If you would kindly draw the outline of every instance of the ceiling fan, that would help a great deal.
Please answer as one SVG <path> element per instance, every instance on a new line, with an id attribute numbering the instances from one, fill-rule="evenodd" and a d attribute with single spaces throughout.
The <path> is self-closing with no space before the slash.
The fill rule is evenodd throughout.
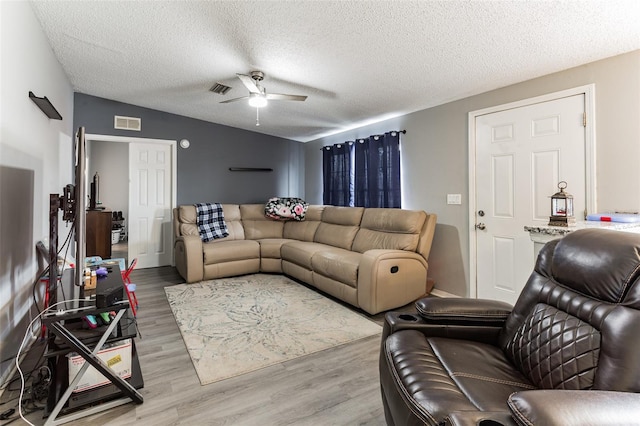
<path id="1" fill-rule="evenodd" d="M 307 96 L 271 93 L 267 93 L 265 88 L 261 86 L 260 82 L 264 79 L 264 74 L 260 71 L 252 71 L 250 75 L 236 74 L 238 77 L 249 91 L 249 95 L 247 96 L 222 101 L 221 103 L 229 103 L 244 99 L 248 99 L 249 105 L 258 108 L 266 106 L 269 100 L 279 100 L 302 101 L 306 100 Z"/>

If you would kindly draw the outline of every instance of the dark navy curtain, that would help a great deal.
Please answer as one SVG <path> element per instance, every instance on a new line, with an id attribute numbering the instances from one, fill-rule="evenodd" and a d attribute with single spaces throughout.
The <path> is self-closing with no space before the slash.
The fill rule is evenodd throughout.
<path id="1" fill-rule="evenodd" d="M 364 139 L 358 139 L 355 144 L 355 184 L 354 205 L 365 207 L 384 207 L 401 208 L 400 163 L 400 133 L 395 131 L 379 135 L 374 135 Z"/>
<path id="2" fill-rule="evenodd" d="M 353 154 L 353 142 L 346 143 L 323 147 L 323 202 L 325 205 L 346 206 L 353 206 L 353 168 L 352 164 Z"/>

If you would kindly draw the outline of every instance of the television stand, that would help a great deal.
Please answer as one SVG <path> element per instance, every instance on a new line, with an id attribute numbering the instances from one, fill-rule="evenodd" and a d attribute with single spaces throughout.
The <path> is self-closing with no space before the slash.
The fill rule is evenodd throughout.
<path id="1" fill-rule="evenodd" d="M 48 417 L 44 426 L 62 424 L 131 402 L 138 404 L 143 403 L 143 396 L 135 389 L 143 386 L 139 362 L 133 338 L 137 335 L 129 314 L 129 304 L 123 301 L 117 305 L 104 308 L 89 307 L 60 315 L 52 314 L 45 316 L 44 320 L 55 341 L 51 343 L 46 356 L 49 357 L 53 375 L 47 407 L 47 412 L 55 404 Z M 123 379 L 97 356 L 107 342 L 117 342 L 128 338 L 132 340 L 131 378 Z M 93 367 L 112 383 L 96 389 L 73 393 L 75 388 L 89 367 Z M 116 311 L 116 316 L 108 325 L 91 330 L 82 330 L 77 326 L 82 324 L 82 316 L 95 315 L 107 311 Z M 86 361 L 74 378 L 69 381 L 67 356 L 68 352 L 76 352 Z M 58 418 L 63 409 L 71 407 L 71 395 L 85 397 L 87 407 Z M 122 322 L 130 321 L 123 327 Z"/>

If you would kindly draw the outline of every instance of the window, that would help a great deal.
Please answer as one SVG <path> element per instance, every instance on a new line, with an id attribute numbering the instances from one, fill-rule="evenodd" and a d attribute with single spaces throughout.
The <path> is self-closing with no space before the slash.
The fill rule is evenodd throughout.
<path id="1" fill-rule="evenodd" d="M 399 132 L 389 132 L 382 135 L 373 135 L 368 138 L 346 143 L 323 147 L 323 204 L 342 206 L 383 207 L 401 208 L 400 161 L 400 139 Z"/>

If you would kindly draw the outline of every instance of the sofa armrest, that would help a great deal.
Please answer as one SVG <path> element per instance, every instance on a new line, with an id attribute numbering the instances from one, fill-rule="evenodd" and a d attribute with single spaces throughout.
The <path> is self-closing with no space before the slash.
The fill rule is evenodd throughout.
<path id="1" fill-rule="evenodd" d="M 513 308 L 510 304 L 494 300 L 461 298 L 439 298 L 431 297 L 418 300 L 415 305 L 418 313 L 427 323 L 447 324 L 464 325 L 473 326 L 477 325 L 502 327 Z"/>
<path id="2" fill-rule="evenodd" d="M 503 327 L 489 324 L 441 324 L 426 321 L 422 316 L 416 312 L 402 312 L 392 311 L 385 314 L 385 320 L 383 326 L 382 340 L 383 345 L 387 337 L 393 333 L 403 330 L 414 330 L 418 331 L 427 337 L 442 337 L 456 339 L 470 340 L 497 346 L 500 332 Z"/>
<path id="3" fill-rule="evenodd" d="M 519 424 L 533 424 L 538 425 L 549 424 L 561 424 L 565 426 L 612 425 L 635 424 L 640 417 L 640 394 L 630 392 L 565 390 L 534 390 L 528 391 L 516 392 L 509 397 L 508 404 L 513 416 Z"/>
<path id="4" fill-rule="evenodd" d="M 174 245 L 174 252 L 176 268 L 182 277 L 189 283 L 202 281 L 204 276 L 204 262 L 203 247 L 201 239 L 198 235 L 185 235 L 176 238 Z"/>
<path id="5" fill-rule="evenodd" d="M 383 343 L 390 334 L 401 330 L 412 329 L 419 331 L 428 337 L 441 337 L 470 340 L 497 345 L 499 334 L 511 309 L 511 305 L 503 302 L 482 299 L 446 298 L 429 297 L 418 300 L 415 305 L 417 312 L 388 312 L 385 316 L 382 339 Z"/>
<path id="6" fill-rule="evenodd" d="M 417 299 L 426 293 L 426 283 L 428 266 L 426 260 L 420 255 L 414 252 L 399 250 L 372 249 L 363 253 L 358 270 L 357 294 L 359 307 L 371 314 L 403 306 Z"/>

